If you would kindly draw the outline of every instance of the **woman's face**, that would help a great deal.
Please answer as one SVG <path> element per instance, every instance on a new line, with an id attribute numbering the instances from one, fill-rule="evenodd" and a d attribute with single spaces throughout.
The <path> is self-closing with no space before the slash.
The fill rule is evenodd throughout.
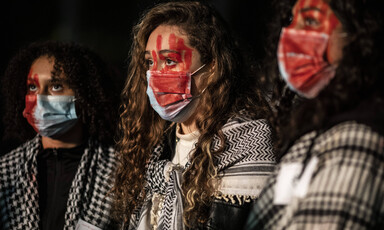
<path id="1" fill-rule="evenodd" d="M 192 47 L 190 46 L 188 37 L 184 34 L 180 28 L 176 26 L 160 25 L 151 33 L 147 42 L 145 54 L 145 58 L 148 70 L 171 71 L 193 72 L 203 65 L 200 60 L 200 53 Z M 195 88 L 200 89 L 199 85 L 200 81 L 199 74 L 197 74 L 192 77 L 192 94 L 195 94 Z"/>
<path id="2" fill-rule="evenodd" d="M 329 40 L 327 48 L 326 56 L 327 60 L 330 64 L 336 64 L 342 57 L 342 49 L 344 45 L 344 39 L 342 35 L 342 25 L 329 6 L 326 1 L 320 0 L 298 0 L 294 6 L 293 11 L 293 19 L 292 23 L 287 27 L 302 30 L 314 31 L 324 33 L 329 35 Z"/>

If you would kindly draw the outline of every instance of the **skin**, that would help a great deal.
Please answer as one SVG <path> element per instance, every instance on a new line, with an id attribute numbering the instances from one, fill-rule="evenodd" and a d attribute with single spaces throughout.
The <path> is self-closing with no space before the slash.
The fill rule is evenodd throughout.
<path id="1" fill-rule="evenodd" d="M 342 25 L 333 12 L 331 8 L 326 1 L 320 0 L 298 0 L 295 5 L 292 11 L 293 16 L 293 22 L 287 27 L 301 30 L 314 31 L 328 34 L 329 38 L 328 45 L 326 53 L 326 58 L 329 63 L 337 65 L 342 57 L 342 49 L 345 43 L 345 40 L 343 34 Z"/>
<path id="2" fill-rule="evenodd" d="M 65 77 L 63 73 L 61 75 L 57 80 L 52 80 L 52 72 L 54 69 L 54 59 L 44 56 L 35 60 L 31 66 L 30 71 L 27 78 L 27 95 L 61 95 L 74 96 L 75 92 L 71 89 L 65 81 Z M 61 136 L 55 139 L 48 137 L 42 136 L 42 142 L 43 148 L 72 148 L 77 146 L 82 143 L 83 134 L 83 130 L 81 125 L 78 121 L 77 124 L 67 132 Z"/>
<path id="3" fill-rule="evenodd" d="M 203 65 L 200 59 L 200 53 L 189 45 L 189 39 L 178 26 L 160 25 L 150 34 L 146 47 L 145 59 L 148 65 L 148 70 L 173 71 L 193 72 Z M 205 67 L 192 76 L 191 95 L 198 95 L 204 88 L 201 84 L 202 74 L 203 76 Z M 198 130 L 195 123 L 197 110 L 187 121 L 180 123 L 182 133 L 186 134 Z"/>

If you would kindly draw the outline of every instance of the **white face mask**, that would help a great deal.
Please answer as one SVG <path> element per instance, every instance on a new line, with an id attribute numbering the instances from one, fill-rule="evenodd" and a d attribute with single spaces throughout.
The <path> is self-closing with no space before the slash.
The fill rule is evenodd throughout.
<path id="1" fill-rule="evenodd" d="M 77 117 L 75 109 L 75 100 L 74 96 L 63 96 L 41 95 L 26 95 L 26 106 L 23 112 L 23 116 L 27 119 L 29 123 L 40 135 L 48 137 L 58 137 L 66 132 L 75 125 L 77 121 Z"/>
<path id="2" fill-rule="evenodd" d="M 200 95 L 196 96 L 191 96 L 191 77 L 205 66 L 205 64 L 192 73 L 187 72 L 167 71 L 147 71 L 147 79 L 148 85 L 147 92 L 152 108 L 165 120 L 176 122 L 184 122 L 193 114 L 198 104 L 198 99 Z"/>

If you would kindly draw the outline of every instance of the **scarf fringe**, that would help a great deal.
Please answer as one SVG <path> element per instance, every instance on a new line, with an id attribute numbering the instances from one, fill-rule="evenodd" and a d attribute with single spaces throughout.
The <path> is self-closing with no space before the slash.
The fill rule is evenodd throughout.
<path id="1" fill-rule="evenodd" d="M 243 205 L 245 203 L 250 203 L 258 197 L 254 196 L 249 196 L 232 194 L 228 194 L 216 193 L 214 196 L 215 199 L 221 200 L 233 204 Z"/>

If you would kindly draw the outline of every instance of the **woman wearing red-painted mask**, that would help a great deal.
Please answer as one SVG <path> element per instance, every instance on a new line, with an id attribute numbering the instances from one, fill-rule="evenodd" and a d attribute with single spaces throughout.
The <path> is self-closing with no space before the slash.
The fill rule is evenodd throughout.
<path id="1" fill-rule="evenodd" d="M 289 25 L 281 30 L 279 38 L 274 39 L 278 45 L 271 49 L 275 51 L 274 66 L 275 74 L 270 70 L 270 77 L 279 76 L 278 71 L 289 88 L 277 92 L 274 97 L 278 99 L 274 123 L 278 128 L 280 165 L 269 180 L 260 198 L 252 210 L 246 229 L 384 229 L 384 111 L 384 81 L 382 75 L 384 68 L 384 20 L 382 2 L 374 0 L 358 0 L 354 1 L 342 0 L 298 0 L 293 4 L 276 2 L 283 17 L 290 8 L 293 16 Z"/>
<path id="2" fill-rule="evenodd" d="M 161 4 L 149 10 L 134 29 L 134 40 L 128 79 L 124 90 L 120 129 L 122 137 L 119 141 L 120 161 L 113 193 L 115 200 L 116 214 L 128 229 L 175 229 L 198 228 L 237 229 L 243 225 L 250 207 L 250 202 L 257 198 L 262 187 L 274 164 L 270 127 L 264 118 L 269 114 L 268 106 L 258 90 L 253 88 L 255 79 L 242 73 L 241 60 L 236 51 L 234 42 L 222 20 L 213 9 L 204 3 L 194 2 L 173 2 Z"/>

